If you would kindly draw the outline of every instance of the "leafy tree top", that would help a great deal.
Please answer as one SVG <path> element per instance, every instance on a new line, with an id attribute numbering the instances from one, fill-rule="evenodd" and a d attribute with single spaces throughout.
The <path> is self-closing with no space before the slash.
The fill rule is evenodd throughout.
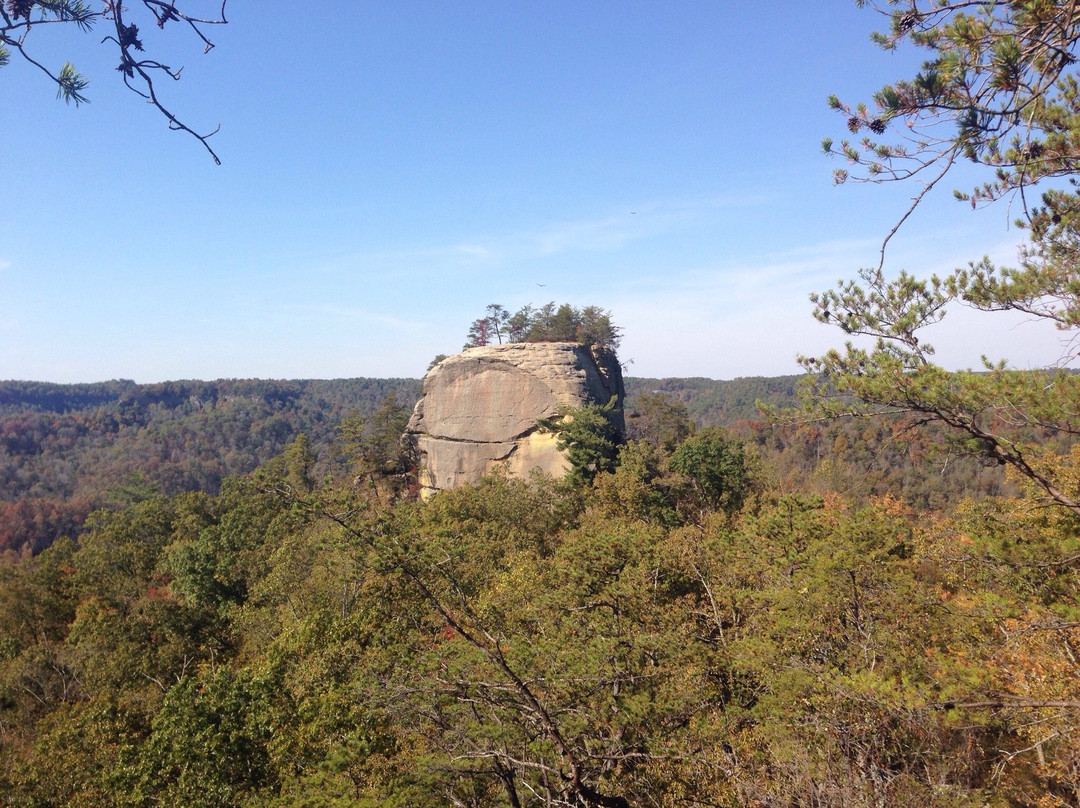
<path id="1" fill-rule="evenodd" d="M 536 308 L 528 304 L 512 314 L 499 304 L 492 304 L 487 307 L 487 315 L 474 321 L 470 327 L 465 348 L 494 344 L 524 342 L 576 342 L 614 352 L 619 345 L 622 329 L 613 324 L 610 312 L 596 306 L 575 307 L 565 303 L 557 307 L 553 301 Z"/>

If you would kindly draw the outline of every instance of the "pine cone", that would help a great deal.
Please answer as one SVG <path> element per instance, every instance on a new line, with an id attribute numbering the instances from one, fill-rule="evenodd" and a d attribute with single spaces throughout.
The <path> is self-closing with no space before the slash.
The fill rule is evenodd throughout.
<path id="1" fill-rule="evenodd" d="M 121 46 L 125 48 L 130 46 L 139 51 L 143 51 L 143 46 L 138 37 L 138 27 L 134 23 L 126 26 L 122 29 L 120 38 Z"/>
<path id="2" fill-rule="evenodd" d="M 907 33 L 921 23 L 923 15 L 914 10 L 910 10 L 900 16 L 897 22 L 897 31 L 902 35 Z"/>
<path id="3" fill-rule="evenodd" d="M 32 8 L 35 4 L 34 0 L 6 0 L 6 9 L 9 15 L 14 19 L 24 18 L 29 19 L 30 13 Z"/>

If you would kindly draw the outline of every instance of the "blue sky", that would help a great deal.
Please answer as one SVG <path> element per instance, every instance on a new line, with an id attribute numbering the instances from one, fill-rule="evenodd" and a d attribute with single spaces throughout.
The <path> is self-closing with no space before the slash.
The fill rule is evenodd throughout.
<path id="1" fill-rule="evenodd" d="M 89 106 L 66 106 L 37 72 L 16 57 L 0 73 L 5 145 L 0 166 L 5 193 L 0 220 L 0 378 L 56 381 L 421 376 L 433 355 L 459 351 L 470 323 L 493 301 L 510 308 L 553 301 L 607 307 L 625 331 L 621 356 L 631 375 L 730 377 L 798 373 L 795 357 L 841 345 L 843 335 L 813 321 L 807 295 L 876 262 L 879 244 L 917 189 L 909 186 L 833 186 L 820 139 L 843 136 L 843 120 L 825 106 L 830 92 L 855 101 L 912 70 L 912 54 L 884 54 L 868 42 L 881 18 L 848 1 L 739 3 L 726 0 L 563 2 L 374 0 L 303 14 L 295 3 L 234 3 L 209 55 L 180 28 L 143 30 L 148 51 L 184 68 L 182 81 L 158 85 L 169 107 L 195 129 L 222 128 L 212 141 L 224 164 L 217 167 L 195 139 L 168 130 L 163 118 L 121 86 L 101 34 L 36 30 L 30 43 L 51 67 L 69 58 L 91 79 Z M 1004 205 L 975 213 L 952 200 L 948 187 L 926 201 L 893 241 L 888 266 L 917 272 L 944 271 L 986 254 L 1008 261 L 1023 238 Z M 957 313 L 947 318 L 934 342 L 945 365 L 974 366 L 983 352 L 1027 365 L 1056 359 L 1056 336 L 1029 324 Z"/>

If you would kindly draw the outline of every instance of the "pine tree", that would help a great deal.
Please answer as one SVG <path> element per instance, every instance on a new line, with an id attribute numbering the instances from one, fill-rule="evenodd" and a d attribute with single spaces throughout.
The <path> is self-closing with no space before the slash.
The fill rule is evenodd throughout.
<path id="1" fill-rule="evenodd" d="M 887 51 L 905 41 L 927 50 L 930 56 L 917 76 L 888 85 L 874 96 L 874 106 L 850 106 L 833 97 L 829 103 L 847 117 L 848 130 L 864 137 L 858 142 L 825 140 L 824 151 L 841 155 L 864 172 L 853 179 L 872 182 L 911 181 L 922 183 L 912 208 L 962 159 L 990 167 L 994 179 L 972 190 L 955 194 L 974 205 L 1016 195 L 1025 203 L 1026 191 L 1042 181 L 1068 177 L 1072 190 L 1050 189 L 1020 223 L 1030 229 L 1031 243 L 1021 251 L 1018 268 L 998 267 L 985 259 L 942 277 L 922 279 L 903 271 L 891 279 L 884 272 L 884 244 L 879 266 L 859 272 L 859 279 L 811 297 L 818 321 L 838 326 L 845 334 L 872 338 L 871 348 L 847 346 L 801 362 L 818 379 L 807 395 L 813 410 L 829 415 L 901 412 L 950 428 L 954 448 L 1012 468 L 1036 483 L 1050 500 L 1080 517 L 1080 499 L 1057 479 L 1049 439 L 1080 434 L 1080 380 L 1060 365 L 1035 372 L 1011 369 L 1006 361 L 985 360 L 981 372 L 948 372 L 933 362 L 934 349 L 923 338 L 922 329 L 941 320 L 950 305 L 960 302 L 985 312 L 1015 310 L 1055 323 L 1068 341 L 1080 322 L 1080 285 L 1073 270 L 1080 260 L 1080 197 L 1075 190 L 1080 160 L 1080 88 L 1074 70 L 1080 36 L 1080 12 L 1073 3 L 1050 0 L 994 4 L 894 0 L 886 4 L 870 4 L 888 13 L 892 28 L 875 39 Z M 838 170 L 837 181 L 853 178 L 847 170 Z"/>

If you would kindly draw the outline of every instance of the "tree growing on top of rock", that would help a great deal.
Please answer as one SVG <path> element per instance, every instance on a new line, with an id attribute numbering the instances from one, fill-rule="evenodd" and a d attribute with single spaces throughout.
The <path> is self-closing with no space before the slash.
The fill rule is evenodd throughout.
<path id="1" fill-rule="evenodd" d="M 552 301 L 536 309 L 527 304 L 512 315 L 498 303 L 487 306 L 487 315 L 474 321 L 470 327 L 465 348 L 494 344 L 525 342 L 575 342 L 614 352 L 619 345 L 622 329 L 612 323 L 611 312 L 596 306 L 575 307 L 565 303 L 558 306 Z"/>

